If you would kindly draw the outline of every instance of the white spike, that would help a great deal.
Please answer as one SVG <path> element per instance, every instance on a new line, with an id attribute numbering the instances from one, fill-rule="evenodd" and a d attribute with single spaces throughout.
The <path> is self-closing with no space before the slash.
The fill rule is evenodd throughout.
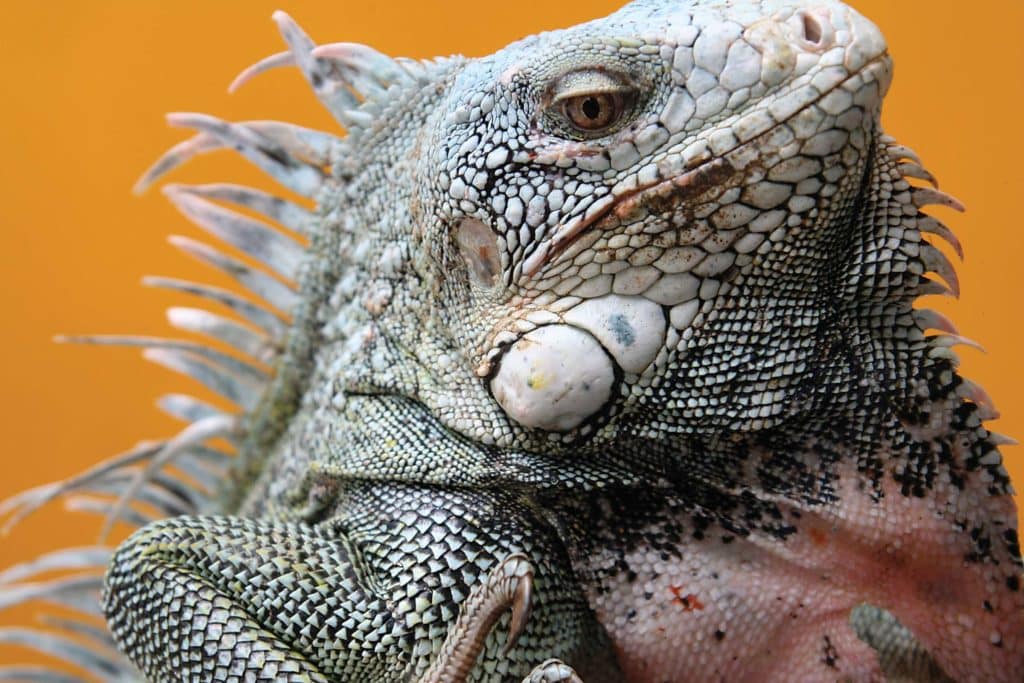
<path id="1" fill-rule="evenodd" d="M 166 152 L 142 175 L 133 188 L 133 193 L 142 194 L 155 182 L 175 168 L 197 155 L 223 148 L 223 143 L 215 137 L 204 133 L 201 133 L 193 137 L 177 144 Z"/>
<path id="2" fill-rule="evenodd" d="M 268 374 L 254 366 L 215 349 L 198 343 L 158 337 L 123 335 L 84 335 L 82 336 L 61 336 L 56 338 L 57 342 L 111 346 L 137 347 L 148 350 L 158 349 L 192 354 L 203 358 L 219 367 L 223 372 L 229 374 L 240 382 L 262 387 L 269 379 Z"/>
<path id="3" fill-rule="evenodd" d="M 965 206 L 958 200 L 954 197 L 946 193 L 933 188 L 921 187 L 916 187 L 912 189 L 912 200 L 915 206 L 922 208 L 928 205 L 940 205 L 948 207 L 960 212 L 965 211 Z"/>
<path id="4" fill-rule="evenodd" d="M 305 250 L 290 238 L 274 230 L 268 225 L 221 207 L 190 192 L 188 186 L 168 185 L 162 191 L 182 213 L 196 224 L 270 268 L 285 278 L 294 279 L 299 268 L 305 257 Z"/>
<path id="5" fill-rule="evenodd" d="M 298 306 L 301 300 L 300 295 L 292 288 L 262 271 L 251 268 L 245 264 L 205 244 L 184 236 L 170 235 L 168 241 L 187 255 L 201 262 L 223 271 L 280 312 L 288 316 Z M 253 318 L 243 313 L 244 317 L 254 322 Z M 267 329 L 265 325 L 260 325 L 262 329 Z"/>
<path id="6" fill-rule="evenodd" d="M 114 503 L 111 499 L 82 495 L 70 495 L 64 501 L 64 507 L 68 512 L 92 514 L 99 516 L 105 520 L 112 514 Z M 134 528 L 141 528 L 167 514 L 143 512 L 132 508 L 121 511 L 118 520 Z"/>
<path id="7" fill-rule="evenodd" d="M 931 216 L 921 215 L 917 219 L 916 226 L 922 232 L 934 234 L 948 242 L 953 248 L 961 260 L 965 257 L 962 246 L 956 235 L 944 224 Z"/>
<path id="8" fill-rule="evenodd" d="M 175 127 L 190 128 L 209 135 L 220 141 L 223 145 L 234 149 L 283 185 L 300 194 L 309 197 L 314 196 L 324 182 L 325 175 L 318 167 L 305 164 L 288 154 L 286 150 L 264 136 L 247 127 L 245 123 L 230 123 L 209 115 L 179 112 L 166 115 L 169 124 Z"/>
<path id="9" fill-rule="evenodd" d="M 203 497 L 180 481 L 165 473 L 157 473 L 137 494 L 136 499 L 155 509 L 161 516 L 173 516 L 195 513 L 197 500 Z M 74 500 L 79 501 L 84 498 L 106 502 L 105 499 L 96 499 L 91 495 L 107 495 L 116 497 L 121 495 L 128 483 L 134 480 L 138 468 L 127 468 L 106 474 L 103 478 L 91 483 L 86 491 L 89 495 L 67 494 L 64 498 L 65 502 Z M 90 504 L 90 509 L 95 509 L 96 505 Z"/>
<path id="10" fill-rule="evenodd" d="M 365 45 L 353 43 L 334 43 L 315 47 L 311 53 L 313 57 L 337 64 L 351 86 L 366 99 L 383 97 L 391 84 L 403 85 L 407 87 L 415 83 L 414 77 L 397 61 Z"/>
<path id="11" fill-rule="evenodd" d="M 187 426 L 177 435 L 168 441 L 160 451 L 145 466 L 123 492 L 111 512 L 101 532 L 101 538 L 106 538 L 113 524 L 141 490 L 161 468 L 168 464 L 191 447 L 200 445 L 210 439 L 225 436 L 237 430 L 239 425 L 238 418 L 222 415 L 204 418 Z"/>
<path id="12" fill-rule="evenodd" d="M 271 362 L 278 352 L 269 338 L 253 329 L 203 309 L 183 307 L 171 307 L 165 312 L 171 325 L 181 330 L 205 335 L 220 341 L 261 362 Z"/>
<path id="13" fill-rule="evenodd" d="M 157 405 L 160 410 L 172 417 L 185 422 L 193 422 L 206 417 L 225 415 L 226 413 L 199 399 L 189 395 L 181 394 L 167 394 L 157 399 Z"/>
<path id="14" fill-rule="evenodd" d="M 955 296 L 954 292 L 945 284 L 941 281 L 922 277 L 919 283 L 913 289 L 914 296 L 926 296 L 930 295 L 949 296 Z"/>
<path id="15" fill-rule="evenodd" d="M 260 190 L 243 186 L 225 183 L 210 184 L 189 186 L 189 190 L 194 194 L 209 199 L 229 202 L 264 215 L 287 229 L 304 236 L 310 233 L 315 216 L 304 208 L 285 199 L 271 195 Z"/>
<path id="16" fill-rule="evenodd" d="M 264 58 L 246 68 L 240 73 L 236 77 L 228 87 L 228 93 L 235 93 L 239 88 L 257 76 L 270 70 L 276 68 L 295 65 L 294 55 L 287 51 L 274 54 Z"/>
<path id="17" fill-rule="evenodd" d="M 0 573 L 0 585 L 10 584 L 30 577 L 35 575 L 53 571 L 62 571 L 88 569 L 104 570 L 109 562 L 112 552 L 111 547 L 101 546 L 86 546 L 80 547 L 65 548 L 36 557 L 32 560 L 15 565 Z"/>
<path id="18" fill-rule="evenodd" d="M 228 291 L 218 288 L 178 279 L 152 276 L 147 276 L 142 279 L 143 285 L 183 292 L 222 304 L 263 330 L 273 339 L 282 340 L 286 332 L 286 326 L 279 318 L 268 311 L 247 301 Z"/>
<path id="19" fill-rule="evenodd" d="M 923 165 L 919 156 L 910 148 L 899 144 L 890 144 L 887 149 L 890 156 L 894 161 L 899 161 L 904 159 L 908 159 L 919 165 Z"/>
<path id="20" fill-rule="evenodd" d="M 984 421 L 997 419 L 1000 415 L 993 401 L 989 395 L 981 386 L 966 378 L 961 378 L 962 382 L 959 389 L 958 394 L 965 399 L 975 403 L 978 409 L 978 417 Z"/>
<path id="21" fill-rule="evenodd" d="M 209 451 L 213 449 L 195 447 L 186 454 L 175 461 L 174 466 L 195 482 L 189 486 L 197 486 L 205 492 L 204 497 L 209 500 L 208 494 L 218 491 L 220 484 L 226 479 L 226 472 L 225 468 L 214 466 L 205 455 L 197 455 L 200 450 Z M 223 459 L 230 460 L 231 456 L 218 452 Z M 199 511 L 205 513 L 205 507 Z"/>
<path id="22" fill-rule="evenodd" d="M 277 10 L 272 16 L 277 25 L 282 36 L 288 44 L 296 64 L 312 87 L 317 97 L 339 123 L 347 128 L 353 128 L 353 122 L 347 115 L 348 111 L 359 107 L 359 101 L 350 90 L 351 85 L 340 70 L 329 61 L 316 59 L 312 54 L 316 46 L 309 37 L 287 13 Z"/>
<path id="23" fill-rule="evenodd" d="M 110 681 L 121 680 L 128 672 L 127 667 L 116 659 L 103 655 L 70 639 L 40 630 L 17 628 L 0 628 L 0 644 L 16 645 L 32 649 L 82 668 L 102 680 Z"/>
<path id="24" fill-rule="evenodd" d="M 954 267 L 942 252 L 930 244 L 922 244 L 919 253 L 922 262 L 927 270 L 934 273 L 947 283 L 953 296 L 958 298 L 960 294 L 960 287 L 958 278 Z"/>
<path id="25" fill-rule="evenodd" d="M 58 617 L 42 615 L 39 620 L 45 625 L 72 633 L 87 641 L 91 641 L 98 646 L 106 648 L 112 652 L 116 652 L 116 644 L 112 636 L 107 628 L 93 623 L 88 623 L 79 619 Z"/>
<path id="26" fill-rule="evenodd" d="M 1003 446 L 1014 446 L 1019 445 L 1020 442 L 1012 437 L 1000 433 L 989 431 L 989 439 L 992 444 L 998 447 Z"/>
<path id="27" fill-rule="evenodd" d="M 903 177 L 919 179 L 930 183 L 934 188 L 938 188 L 938 180 L 920 164 L 913 162 L 903 162 L 898 165 L 898 171 Z"/>
<path id="28" fill-rule="evenodd" d="M 88 574 L 82 574 L 45 581 L 16 584 L 7 584 L 0 587 L 0 611 L 25 602 L 42 598 L 54 597 L 66 592 L 80 592 L 84 590 L 96 590 L 102 587 L 103 576 L 102 572 Z"/>
<path id="29" fill-rule="evenodd" d="M 913 318 L 922 331 L 930 329 L 938 330 L 950 334 L 959 336 L 959 332 L 953 323 L 945 316 L 932 309 L 915 309 L 912 313 Z"/>
<path id="30" fill-rule="evenodd" d="M 15 681 L 19 683 L 81 683 L 81 677 L 54 670 L 38 667 L 16 666 L 2 666 L 0 670 L 0 681 Z"/>
<path id="31" fill-rule="evenodd" d="M 232 465 L 235 456 L 220 450 L 206 446 L 195 446 L 175 461 L 175 467 L 196 481 L 208 491 L 215 492 L 219 490 L 219 486 L 227 477 L 228 470 Z"/>
<path id="32" fill-rule="evenodd" d="M 335 147 L 341 141 L 337 137 L 323 132 L 280 121 L 252 121 L 245 124 L 251 129 L 277 144 L 298 160 L 311 165 L 329 168 L 335 162 L 334 155 Z"/>
<path id="33" fill-rule="evenodd" d="M 974 348 L 984 353 L 986 352 L 983 346 L 976 342 L 968 338 L 959 335 L 949 334 L 935 336 L 931 343 L 936 346 L 952 347 L 958 345 L 962 345 Z"/>
<path id="34" fill-rule="evenodd" d="M 102 620 L 104 616 L 100 600 L 100 590 L 85 589 L 79 592 L 67 592 L 47 597 L 44 602 L 84 614 Z"/>
<path id="35" fill-rule="evenodd" d="M 152 513 L 144 509 L 138 511 L 146 518 L 142 525 L 162 517 L 196 514 L 200 505 L 205 505 L 207 501 L 206 496 L 168 474 L 161 472 L 148 481 L 135 493 L 133 500 L 153 509 Z M 130 471 L 118 472 L 89 491 L 93 493 L 119 498 L 126 487 L 134 481 L 139 470 L 135 469 Z M 107 511 L 107 516 L 114 511 L 113 501 L 109 499 L 77 494 L 65 497 L 65 506 L 74 505 L 87 507 L 89 512 Z M 136 526 L 135 518 L 127 515 L 127 511 L 135 509 L 130 507 L 120 511 L 121 520 Z"/>
<path id="36" fill-rule="evenodd" d="M 109 458 L 81 473 L 65 480 L 54 482 L 21 492 L 5 500 L 0 503 L 0 516 L 15 512 L 0 531 L 0 536 L 9 533 L 10 529 L 27 516 L 44 505 L 64 494 L 90 486 L 101 480 L 114 471 L 143 461 L 154 456 L 162 448 L 163 442 L 141 442 L 128 451 Z"/>
<path id="37" fill-rule="evenodd" d="M 177 349 L 159 348 L 146 348 L 143 352 L 144 358 L 178 373 L 191 377 L 213 391 L 238 405 L 248 412 L 254 409 L 264 389 L 264 384 L 247 381 L 241 376 L 229 372 L 218 366 L 213 364 L 190 352 Z"/>

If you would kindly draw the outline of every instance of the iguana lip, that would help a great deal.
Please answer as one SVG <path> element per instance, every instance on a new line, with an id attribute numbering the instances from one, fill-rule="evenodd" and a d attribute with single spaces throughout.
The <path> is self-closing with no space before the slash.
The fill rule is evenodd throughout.
<path id="1" fill-rule="evenodd" d="M 524 275 L 530 279 L 545 266 L 557 262 L 558 258 L 576 241 L 611 215 L 626 216 L 639 204 L 650 198 L 663 197 L 677 203 L 698 195 L 719 184 L 735 172 L 735 168 L 722 156 L 700 162 L 690 170 L 674 177 L 634 189 L 614 199 L 592 215 L 581 220 L 568 230 L 556 235 L 548 245 L 543 245 L 528 258 L 524 265 Z"/>
<path id="2" fill-rule="evenodd" d="M 606 195 L 606 204 L 570 227 L 564 223 L 549 243 L 542 244 L 524 261 L 523 273 L 526 278 L 533 278 L 546 266 L 553 264 L 580 238 L 613 214 L 622 217 L 628 215 L 636 206 L 650 198 L 663 197 L 670 198 L 674 204 L 694 197 L 718 185 L 738 171 L 725 157 L 742 147 L 753 143 L 789 121 L 852 79 L 876 69 L 889 58 L 887 49 L 869 60 L 859 69 L 826 90 L 802 107 L 745 142 L 740 143 L 712 158 L 698 158 L 692 166 L 679 175 L 635 188 L 617 197 Z"/>

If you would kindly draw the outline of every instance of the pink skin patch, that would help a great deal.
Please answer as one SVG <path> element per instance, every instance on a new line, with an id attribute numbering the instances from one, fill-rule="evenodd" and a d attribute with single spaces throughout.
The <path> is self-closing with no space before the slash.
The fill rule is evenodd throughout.
<path id="1" fill-rule="evenodd" d="M 723 544 L 721 533 L 684 541 L 676 559 L 644 546 L 625 556 L 626 565 L 639 569 L 634 577 L 618 575 L 606 590 L 590 596 L 598 617 L 607 627 L 629 681 L 639 683 L 721 681 L 885 681 L 876 653 L 857 636 L 849 624 L 850 610 L 864 602 L 886 608 L 909 627 L 950 676 L 959 681 L 1017 681 L 1024 668 L 1024 592 L 1011 590 L 1006 583 L 1020 573 L 1005 550 L 993 542 L 993 561 L 969 562 L 964 559 L 973 550 L 973 541 L 960 525 L 971 519 L 1012 519 L 1015 513 L 1010 496 L 984 498 L 984 510 L 970 509 L 969 497 L 950 486 L 931 498 L 906 497 L 892 480 L 883 485 L 884 496 L 877 504 L 856 483 L 859 476 L 846 466 L 836 493 L 839 503 L 819 508 L 778 501 L 785 522 L 798 528 L 783 541 L 760 530 Z"/>

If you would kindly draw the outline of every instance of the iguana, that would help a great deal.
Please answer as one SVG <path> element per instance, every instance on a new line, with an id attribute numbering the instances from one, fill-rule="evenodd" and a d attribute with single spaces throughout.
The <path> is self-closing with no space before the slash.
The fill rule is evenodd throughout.
<path id="1" fill-rule="evenodd" d="M 189 425 L 173 439 L 142 445 L 77 477 L 21 494 L 2 508 L 17 517 L 58 496 L 143 526 L 112 554 L 101 546 L 60 551 L 0 575 L 0 606 L 38 597 L 80 610 L 84 618 L 58 620 L 74 637 L 8 628 L 0 637 L 55 653 L 103 680 L 204 681 L 760 681 L 907 680 L 1016 681 L 1024 677 L 1024 598 L 1015 508 L 995 435 L 983 425 L 995 413 L 983 390 L 958 375 L 953 345 L 965 342 L 943 316 L 913 305 L 920 295 L 958 292 L 953 267 L 931 240 L 959 243 L 924 207 L 960 204 L 938 190 L 914 153 L 881 132 L 878 114 L 892 74 L 886 44 L 876 26 L 840 2 L 787 0 L 637 0 L 604 19 L 523 39 L 484 59 L 397 60 L 355 43 L 316 46 L 285 13 L 274 15 L 289 49 L 255 64 L 238 82 L 272 67 L 296 65 L 347 133 L 344 137 L 277 122 L 231 123 L 199 114 L 172 114 L 170 123 L 197 131 L 156 164 L 143 187 L 194 154 L 230 147 L 317 206 L 314 210 L 236 185 L 166 186 L 166 194 L 187 217 L 262 264 L 254 268 L 194 240 L 176 239 L 182 250 L 234 276 L 265 305 L 204 285 L 165 279 L 152 282 L 228 306 L 240 319 L 195 309 L 172 309 L 172 323 L 227 345 L 232 353 L 182 340 L 87 338 L 143 346 L 148 358 L 194 378 L 240 406 L 234 416 L 182 395 L 161 404 Z M 55 671 L 6 668 L 0 679 L 75 680 Z M 233 460 L 209 444 L 221 437 L 235 442 Z M 61 578 L 25 581 L 50 570 L 81 570 Z M 76 498 L 83 491 L 114 495 L 117 501 Z M 110 633 L 88 620 L 102 608 Z"/>

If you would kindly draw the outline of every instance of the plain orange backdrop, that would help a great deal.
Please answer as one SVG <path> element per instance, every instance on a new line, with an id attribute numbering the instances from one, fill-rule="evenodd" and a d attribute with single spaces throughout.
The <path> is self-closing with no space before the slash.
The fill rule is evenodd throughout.
<path id="1" fill-rule="evenodd" d="M 294 69 L 269 73 L 229 97 L 224 87 L 241 68 L 283 47 L 269 16 L 275 8 L 286 9 L 320 42 L 361 41 L 393 55 L 486 54 L 521 36 L 599 16 L 622 4 L 617 0 L 388 2 L 261 0 L 233 1 L 52 0 L 40 3 L 6 1 L 0 26 L 0 241 L 0 500 L 21 489 L 71 474 L 144 438 L 167 435 L 177 427 L 151 406 L 158 394 L 192 387 L 127 350 L 58 346 L 49 341 L 56 332 L 169 333 L 161 310 L 182 298 L 137 286 L 141 274 L 173 275 L 225 285 L 229 282 L 185 258 L 164 242 L 170 232 L 199 235 L 156 191 L 137 199 L 128 190 L 144 168 L 184 134 L 164 127 L 161 114 L 169 110 L 210 112 L 230 119 L 281 119 L 331 131 L 335 128 Z M 1024 437 L 1024 304 L 1024 186 L 1020 169 L 1024 155 L 1024 45 L 1024 3 L 1019 0 L 851 0 L 854 5 L 884 29 L 896 62 L 896 79 L 884 111 L 885 130 L 919 152 L 942 186 L 967 204 L 966 215 L 940 212 L 965 244 L 967 260 L 960 268 L 962 300 L 933 302 L 957 322 L 963 334 L 984 343 L 988 354 L 962 349 L 963 372 L 988 389 L 1003 414 L 996 430 Z M 37 514 L 0 542 L 0 568 L 61 545 L 93 543 L 98 520 L 53 509 Z M 269 186 L 259 173 L 227 154 L 199 159 L 172 177 L 187 182 L 230 180 Z M 1024 487 L 1024 451 L 1010 446 L 1003 454 L 1019 487 Z M 0 613 L 0 626 L 26 619 L 28 609 Z M 23 652 L 0 647 L 0 663 L 25 658 Z"/>

